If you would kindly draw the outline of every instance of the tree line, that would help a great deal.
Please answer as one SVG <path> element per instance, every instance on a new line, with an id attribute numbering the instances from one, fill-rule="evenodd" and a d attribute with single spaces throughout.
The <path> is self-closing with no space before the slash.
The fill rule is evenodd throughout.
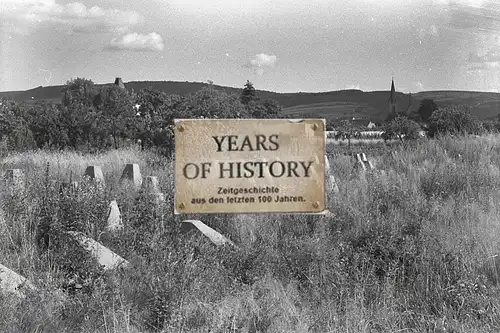
<path id="1" fill-rule="evenodd" d="M 455 135 L 462 135 L 469 134 L 478 135 L 487 132 L 493 132 L 500 128 L 499 117 L 495 120 L 483 122 L 473 115 L 471 106 L 465 105 L 449 105 L 444 107 L 440 107 L 431 99 L 423 99 L 421 102 L 417 112 L 409 115 L 404 113 L 394 114 L 389 114 L 383 128 L 385 139 L 392 138 L 397 138 L 402 141 L 415 139 L 419 137 L 419 132 L 423 130 L 431 137 L 450 134 Z"/>
<path id="2" fill-rule="evenodd" d="M 97 86 L 90 79 L 77 78 L 67 82 L 62 90 L 60 103 L 41 101 L 16 102 L 9 100 L 0 100 L 0 138 L 8 150 L 21 151 L 27 149 L 72 149 L 94 151 L 110 148 L 118 148 L 128 144 L 139 142 L 142 148 L 154 149 L 169 155 L 174 146 L 173 133 L 173 119 L 181 118 L 281 118 L 282 105 L 271 99 L 261 101 L 252 83 L 247 81 L 240 96 L 222 91 L 209 86 L 186 96 L 165 93 L 151 88 L 142 89 L 137 93 L 128 91 L 116 85 Z"/>
<path id="3" fill-rule="evenodd" d="M 435 137 L 441 135 L 457 135 L 472 134 L 477 135 L 488 132 L 500 133 L 500 114 L 496 119 L 485 121 L 480 121 L 473 115 L 471 106 L 465 105 L 451 105 L 443 107 L 439 107 L 433 99 L 423 99 L 420 104 L 417 112 L 409 114 L 405 112 L 400 112 L 390 113 L 387 117 L 381 129 L 383 140 L 389 140 L 396 139 L 402 142 L 417 139 L 423 130 L 430 137 Z M 333 126 L 337 132 L 337 137 L 341 137 L 349 139 L 354 137 L 357 132 L 362 131 L 367 129 L 356 125 L 349 120 L 342 120 Z"/>
<path id="4" fill-rule="evenodd" d="M 16 102 L 9 100 L 0 100 L 0 139 L 6 149 L 20 151 L 28 149 L 72 149 L 90 151 L 97 151 L 110 148 L 119 148 L 139 141 L 142 149 L 155 149 L 161 153 L 170 154 L 174 147 L 173 128 L 173 120 L 177 118 L 204 118 L 208 119 L 221 118 L 282 118 L 282 105 L 271 99 L 261 101 L 252 83 L 247 81 L 240 96 L 222 91 L 209 86 L 189 95 L 166 94 L 151 87 L 142 89 L 137 93 L 121 88 L 116 84 L 97 86 L 90 79 L 78 78 L 68 81 L 62 90 L 60 103 L 41 101 Z M 404 141 L 418 138 L 420 130 L 424 130 L 432 137 L 442 134 L 478 134 L 486 132 L 500 132 L 500 118 L 482 123 L 473 116 L 471 107 L 462 105 L 454 105 L 441 108 L 431 99 L 423 99 L 416 113 L 409 115 L 404 112 L 389 114 L 382 128 L 384 139 L 397 139 Z M 356 132 L 364 130 L 347 119 L 333 125 L 338 135 L 350 139 Z"/>

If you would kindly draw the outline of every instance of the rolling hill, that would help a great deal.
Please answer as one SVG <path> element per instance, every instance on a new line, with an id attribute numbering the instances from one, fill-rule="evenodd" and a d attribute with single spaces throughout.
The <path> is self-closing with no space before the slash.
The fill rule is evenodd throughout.
<path id="1" fill-rule="evenodd" d="M 310 118 L 317 117 L 331 120 L 353 118 L 368 118 L 375 122 L 383 122 L 388 113 L 388 105 L 389 91 L 378 91 L 364 92 L 360 90 L 347 90 L 313 93 L 279 93 L 268 91 L 256 90 L 262 101 L 269 98 L 275 100 L 283 106 L 285 115 L 291 118 Z M 412 94 L 412 110 L 417 111 L 420 101 L 426 98 L 431 98 L 441 107 L 453 104 L 465 104 L 473 107 L 473 113 L 482 120 L 494 117 L 500 113 L 500 93 L 465 91 L 427 91 Z M 151 87 L 169 94 L 175 94 L 184 95 L 196 92 L 202 88 L 209 86 L 207 83 L 195 82 L 150 81 L 133 81 L 124 84 L 126 88 L 137 92 L 146 87 Z M 0 92 L 0 98 L 12 99 L 18 101 L 43 100 L 59 102 L 63 86 L 52 86 L 40 87 L 24 91 L 16 91 Z M 398 105 L 400 110 L 408 108 L 408 94 L 398 93 L 397 97 Z M 239 95 L 243 89 L 213 85 L 214 88 Z"/>

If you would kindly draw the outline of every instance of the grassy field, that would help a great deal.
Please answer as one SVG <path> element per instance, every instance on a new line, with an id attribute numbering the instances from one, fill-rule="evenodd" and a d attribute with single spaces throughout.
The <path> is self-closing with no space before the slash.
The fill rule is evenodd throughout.
<path id="1" fill-rule="evenodd" d="M 496 254 L 500 254 L 500 137 L 488 136 L 479 138 L 445 138 L 438 140 L 422 140 L 405 147 L 399 146 L 370 155 L 377 172 L 363 176 L 352 176 L 353 159 L 339 154 L 330 162 L 341 193 L 328 195 L 332 217 L 272 215 L 228 215 L 175 217 L 172 213 L 173 187 L 172 162 L 148 152 L 121 150 L 99 155 L 84 155 L 68 152 L 36 152 L 9 155 L 1 161 L 0 169 L 21 168 L 26 174 L 26 190 L 10 196 L 2 190 L 2 215 L 0 221 L 0 263 L 28 278 L 39 289 L 21 300 L 0 293 L 0 332 L 362 332 L 500 332 L 500 289 Z M 105 273 L 77 246 L 64 237 L 63 230 L 78 230 L 98 239 L 132 263 L 131 269 Z M 161 211 L 156 209 L 144 198 L 118 183 L 125 163 L 139 163 L 143 176 L 156 175 L 168 201 Z M 203 239 L 179 234 L 179 223 L 185 218 L 199 219 L 233 240 L 240 248 L 216 248 Z M 59 196 L 58 182 L 80 175 L 91 164 L 101 165 L 106 179 L 106 191 L 85 183 L 78 195 Z M 115 236 L 103 233 L 109 201 L 118 200 L 126 230 Z M 75 290 L 67 286 L 71 278 L 83 287 Z"/>

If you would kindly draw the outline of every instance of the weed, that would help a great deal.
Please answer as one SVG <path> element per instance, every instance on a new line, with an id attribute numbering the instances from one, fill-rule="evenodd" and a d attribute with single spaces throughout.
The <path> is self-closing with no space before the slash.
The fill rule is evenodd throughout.
<path id="1" fill-rule="evenodd" d="M 2 168 L 21 168 L 26 174 L 26 189 L 14 193 L 2 192 L 0 247 L 2 263 L 31 280 L 39 290 L 16 302 L 9 295 L 0 294 L 0 326 L 2 331 L 17 332 L 197 332 L 211 330 L 215 332 L 253 331 L 270 332 L 324 332 L 335 331 L 368 332 L 409 331 L 492 332 L 500 330 L 498 270 L 493 259 L 500 251 L 496 236 L 500 231 L 499 217 L 500 158 L 494 154 L 499 137 L 487 136 L 480 138 L 441 138 L 437 140 L 418 140 L 397 151 L 397 159 L 386 150 L 367 153 L 378 169 L 364 177 L 350 178 L 353 160 L 350 156 L 334 155 L 331 162 L 340 190 L 339 195 L 329 195 L 331 217 L 283 215 L 192 215 L 189 219 L 199 219 L 235 242 L 239 247 L 224 246 L 219 248 L 198 233 L 180 234 L 180 218 L 172 214 L 173 186 L 172 161 L 153 152 L 127 149 L 98 154 L 35 151 L 8 155 L 3 160 Z M 99 241 L 131 262 L 132 268 L 106 272 L 66 231 L 78 231 Z M 148 194 L 128 184 L 120 184 L 119 178 L 126 163 L 139 163 L 143 176 L 157 175 L 166 201 L 158 206 Z M 110 200 L 117 200 L 125 229 L 115 232 L 105 230 Z M 105 173 L 106 189 L 80 176 L 88 165 L 100 165 Z M 69 176 L 80 183 L 77 189 L 59 189 Z"/>

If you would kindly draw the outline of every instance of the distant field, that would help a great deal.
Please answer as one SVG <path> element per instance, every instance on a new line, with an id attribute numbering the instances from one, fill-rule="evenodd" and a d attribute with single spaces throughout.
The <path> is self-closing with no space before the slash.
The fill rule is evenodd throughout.
<path id="1" fill-rule="evenodd" d="M 361 104 L 354 102 L 325 102 L 321 103 L 317 103 L 308 105 L 300 105 L 284 109 L 283 114 L 290 118 L 305 118 L 306 116 L 310 118 L 323 118 L 329 120 L 335 120 L 338 118 L 352 117 L 361 118 L 377 118 L 377 116 L 380 112 L 365 103 Z"/>
<path id="2" fill-rule="evenodd" d="M 378 145 L 384 145 L 385 143 L 383 139 L 358 139 L 354 138 L 350 140 L 351 145 L 369 146 Z M 343 146 L 347 146 L 348 144 L 348 140 L 346 140 L 326 139 L 327 146 L 328 145 Z M 399 141 L 397 140 L 389 140 L 386 142 L 390 143 L 394 143 Z"/>
<path id="3" fill-rule="evenodd" d="M 340 155 L 344 154 L 355 153 L 368 153 L 371 157 L 378 156 L 398 147 L 400 143 L 398 140 L 387 141 L 387 143 L 380 139 L 372 139 L 368 140 L 358 139 L 352 139 L 350 148 L 347 140 L 342 140 L 326 139 L 326 150 L 327 154 Z"/>

